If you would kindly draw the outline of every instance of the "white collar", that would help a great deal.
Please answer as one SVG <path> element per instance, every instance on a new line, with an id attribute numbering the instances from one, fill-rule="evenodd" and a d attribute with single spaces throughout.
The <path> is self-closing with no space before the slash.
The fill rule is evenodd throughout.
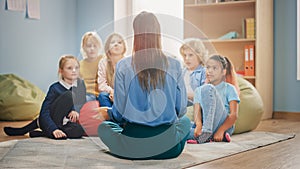
<path id="1" fill-rule="evenodd" d="M 69 90 L 71 87 L 77 87 L 77 80 L 74 81 L 72 85 L 71 85 L 67 83 L 63 80 L 61 80 L 63 79 L 59 80 L 59 83 L 67 89 Z"/>

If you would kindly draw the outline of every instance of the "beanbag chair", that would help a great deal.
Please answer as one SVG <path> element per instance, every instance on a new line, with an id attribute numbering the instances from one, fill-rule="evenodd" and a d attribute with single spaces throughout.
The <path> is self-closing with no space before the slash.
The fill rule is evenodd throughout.
<path id="1" fill-rule="evenodd" d="M 36 118 L 39 114 L 40 109 L 43 101 L 45 97 L 45 93 L 39 88 L 28 81 L 17 76 L 13 74 L 4 74 L 0 76 L 0 120 L 10 121 L 31 120 Z"/>
<path id="2" fill-rule="evenodd" d="M 187 110 L 185 115 L 192 121 L 194 121 L 194 111 L 193 106 L 189 106 L 188 105 Z"/>
<path id="3" fill-rule="evenodd" d="M 238 113 L 238 118 L 235 124 L 235 127 L 234 134 L 237 134 L 253 130 L 257 127 L 260 121 L 264 111 L 263 108 L 263 102 L 257 90 L 250 82 L 246 80 L 241 77 L 238 77 L 238 82 L 240 90 L 240 101 Z M 186 115 L 190 118 L 191 121 L 193 121 L 193 107 L 191 106 L 187 107 L 187 111 Z"/>
<path id="4" fill-rule="evenodd" d="M 97 119 L 94 118 L 94 116 L 98 114 L 98 111 L 96 109 L 100 107 L 99 103 L 100 102 L 96 100 L 94 101 L 90 101 L 85 103 L 81 109 L 80 112 L 79 118 L 79 122 L 84 129 L 85 131 L 85 135 L 88 136 L 98 136 L 98 131 L 97 133 L 98 127 L 102 122 L 101 120 Z"/>
<path id="5" fill-rule="evenodd" d="M 264 111 L 263 108 L 263 102 L 258 92 L 254 86 L 248 81 L 240 77 L 238 77 L 238 81 L 240 90 L 240 101 L 238 114 L 238 118 L 235 124 L 235 128 L 234 133 L 235 134 L 246 132 L 255 129 L 258 125 L 260 121 Z"/>

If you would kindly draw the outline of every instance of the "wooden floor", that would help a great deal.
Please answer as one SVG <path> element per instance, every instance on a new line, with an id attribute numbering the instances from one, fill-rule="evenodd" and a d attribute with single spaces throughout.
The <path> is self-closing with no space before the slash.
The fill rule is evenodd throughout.
<path id="1" fill-rule="evenodd" d="M 280 133 L 294 133 L 296 134 L 295 138 L 285 141 L 264 147 L 235 155 L 203 164 L 191 168 L 194 169 L 220 169 L 218 168 L 227 169 L 233 169 L 237 168 L 248 169 L 299 169 L 300 165 L 300 121 L 283 120 L 277 119 L 270 120 L 265 120 L 261 122 L 256 130 L 259 131 L 268 131 Z"/>
<path id="2" fill-rule="evenodd" d="M 217 168 L 228 169 L 240 168 L 247 169 L 257 169 L 261 168 L 270 169 L 295 169 L 300 167 L 300 121 L 296 121 L 279 119 L 272 119 L 270 120 L 265 120 L 261 122 L 256 130 L 259 131 L 268 131 L 280 133 L 294 133 L 296 134 L 295 138 L 285 141 L 242 153 L 221 159 L 195 166 L 190 168 L 195 169 L 219 169 Z M 28 135 L 22 136 L 6 136 L 3 132 L 3 126 L 10 126 L 19 127 L 24 125 L 30 121 L 16 122 L 6 122 L 0 121 L 0 142 L 15 139 L 21 139 L 28 138 Z"/>
<path id="3" fill-rule="evenodd" d="M 7 126 L 14 127 L 21 127 L 25 125 L 31 121 L 24 121 L 12 122 L 4 121 L 0 121 L 0 142 L 11 140 L 18 139 L 22 139 L 29 138 L 29 135 L 27 134 L 23 136 L 8 136 L 4 133 L 3 128 L 3 127 Z"/>

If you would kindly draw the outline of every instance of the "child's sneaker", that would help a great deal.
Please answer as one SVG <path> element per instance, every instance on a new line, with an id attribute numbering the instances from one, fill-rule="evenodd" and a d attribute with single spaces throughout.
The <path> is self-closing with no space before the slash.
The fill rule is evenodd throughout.
<path id="1" fill-rule="evenodd" d="M 186 141 L 188 142 L 186 143 L 191 144 L 198 144 L 196 140 L 191 139 Z"/>
<path id="2" fill-rule="evenodd" d="M 196 138 L 199 145 L 200 144 L 210 142 L 210 138 L 213 136 L 212 133 L 206 132 L 202 132 L 201 135 L 200 135 Z"/>
<path id="3" fill-rule="evenodd" d="M 224 142 L 231 142 L 231 137 L 229 133 L 225 132 L 223 139 Z"/>

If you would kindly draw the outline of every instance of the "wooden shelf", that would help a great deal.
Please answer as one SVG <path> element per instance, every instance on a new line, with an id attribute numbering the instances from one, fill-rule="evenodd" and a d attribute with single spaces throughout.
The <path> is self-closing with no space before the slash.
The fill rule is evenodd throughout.
<path id="1" fill-rule="evenodd" d="M 243 42 L 255 43 L 255 39 L 229 39 L 225 40 L 215 39 L 209 39 L 211 40 L 207 40 L 210 41 L 212 43 L 242 43 L 240 42 L 245 43 Z"/>
<path id="2" fill-rule="evenodd" d="M 273 109 L 273 104 L 272 100 L 273 96 L 273 20 L 273 0 L 245 0 L 203 4 L 195 4 L 195 0 L 184 0 L 184 17 L 185 21 L 184 26 L 184 38 L 191 38 L 195 37 L 204 39 L 204 40 L 211 51 L 228 57 L 233 63 L 237 72 L 244 71 L 245 61 L 244 53 L 245 45 L 255 45 L 255 76 L 242 76 L 246 79 L 256 87 L 262 98 L 264 104 L 265 114 L 263 115 L 263 119 L 272 117 Z M 245 39 L 244 22 L 246 18 L 255 18 L 255 39 Z M 238 36 L 236 39 L 231 39 L 221 40 L 220 37 L 232 31 L 236 32 Z"/>
<path id="3" fill-rule="evenodd" d="M 253 76 L 243 76 L 244 79 L 255 79 L 257 77 Z"/>
<path id="4" fill-rule="evenodd" d="M 255 1 L 253 0 L 246 0 L 242 1 L 237 1 L 221 2 L 215 3 L 199 4 L 185 4 L 185 7 L 190 8 L 199 8 L 216 7 L 224 7 L 228 6 L 233 7 L 237 7 L 251 5 L 255 4 Z"/>
<path id="5" fill-rule="evenodd" d="M 185 5 L 184 14 L 184 18 L 187 22 L 186 23 L 192 23 L 189 25 L 185 24 L 185 36 L 189 37 L 194 35 L 194 27 L 198 28 L 202 32 L 210 39 L 217 39 L 227 33 L 232 31 L 237 32 L 239 39 L 244 38 L 243 23 L 245 18 L 256 18 L 255 7 L 255 1 L 235 1 L 231 2 L 225 2 L 221 3 L 207 4 Z"/>

